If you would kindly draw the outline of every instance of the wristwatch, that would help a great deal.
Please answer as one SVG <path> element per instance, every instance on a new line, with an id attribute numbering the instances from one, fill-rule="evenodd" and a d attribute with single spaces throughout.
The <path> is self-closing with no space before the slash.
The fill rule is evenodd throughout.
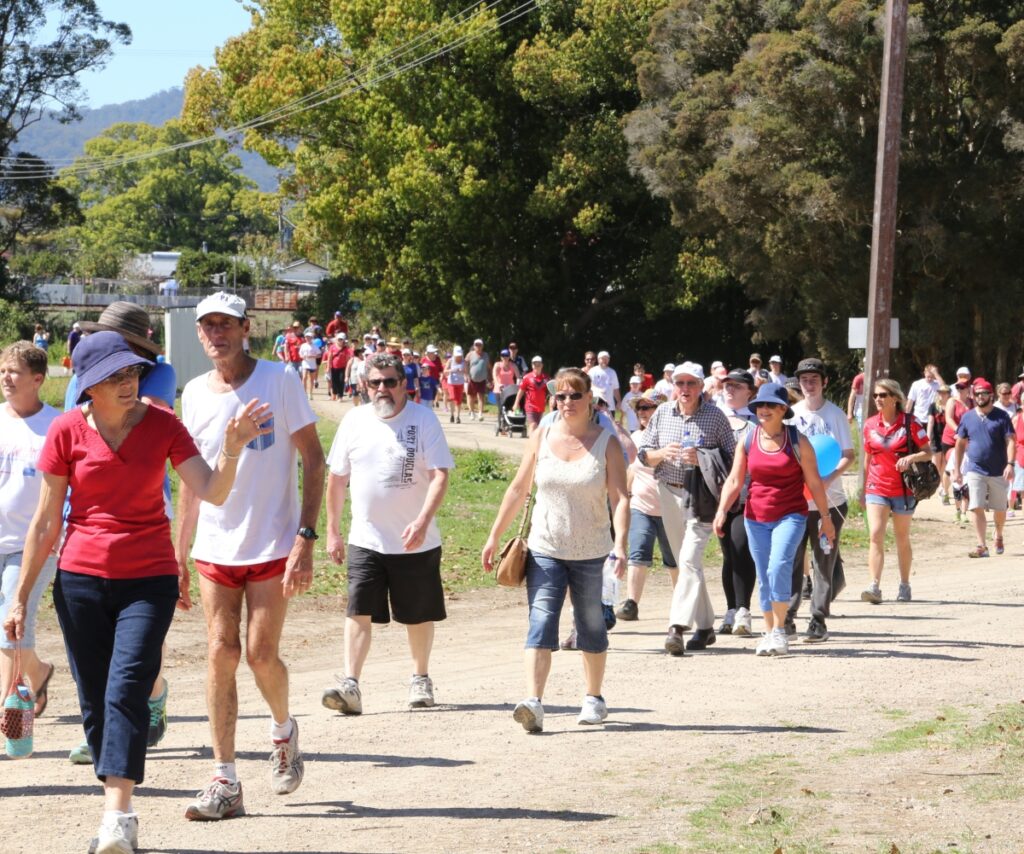
<path id="1" fill-rule="evenodd" d="M 297 530 L 297 535 L 309 541 L 314 541 L 318 539 L 318 536 L 314 529 L 310 527 L 302 527 Z"/>

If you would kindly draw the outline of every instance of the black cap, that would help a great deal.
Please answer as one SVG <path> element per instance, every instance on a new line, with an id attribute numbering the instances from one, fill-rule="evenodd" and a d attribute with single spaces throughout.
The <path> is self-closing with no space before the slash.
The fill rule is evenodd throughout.
<path id="1" fill-rule="evenodd" d="M 754 379 L 749 371 L 737 368 L 730 371 L 725 378 L 725 381 L 732 381 L 744 383 L 753 389 L 754 385 Z"/>
<path id="2" fill-rule="evenodd" d="M 798 377 L 805 373 L 818 373 L 823 379 L 825 376 L 825 368 L 823 362 L 817 358 L 812 357 L 801 360 L 798 364 L 795 373 Z"/>

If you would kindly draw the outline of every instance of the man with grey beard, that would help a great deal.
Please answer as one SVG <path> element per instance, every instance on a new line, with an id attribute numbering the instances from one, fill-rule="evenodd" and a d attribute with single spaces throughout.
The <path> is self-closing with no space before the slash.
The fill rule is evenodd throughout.
<path id="1" fill-rule="evenodd" d="M 434 706 L 433 684 L 428 669 L 434 634 L 434 623 L 446 617 L 440 570 L 441 540 L 435 517 L 448 487 L 449 471 L 454 464 L 438 420 L 430 408 L 408 400 L 401 357 L 379 352 L 366 360 L 366 383 L 373 405 L 351 409 L 340 425 L 328 456 L 327 515 L 327 551 L 336 564 L 341 564 L 348 558 L 348 604 L 345 625 L 344 673 L 322 695 L 323 706 L 350 715 L 362 714 L 362 699 L 359 678 L 370 647 L 373 623 L 386 624 L 393 618 L 406 626 L 412 662 L 408 707 L 423 708 Z M 351 522 L 347 544 L 340 531 L 340 519 L 351 483 Z"/>

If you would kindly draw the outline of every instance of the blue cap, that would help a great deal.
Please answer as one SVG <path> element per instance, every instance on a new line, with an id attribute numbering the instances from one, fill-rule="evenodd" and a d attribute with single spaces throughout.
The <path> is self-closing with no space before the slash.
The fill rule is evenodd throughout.
<path id="1" fill-rule="evenodd" d="M 122 369 L 134 365 L 153 366 L 153 362 L 137 355 L 121 335 L 110 331 L 100 331 L 84 337 L 76 347 L 73 357 L 73 363 L 77 377 L 79 394 L 75 404 L 80 404 L 89 398 L 88 389 L 99 384 Z"/>
<path id="2" fill-rule="evenodd" d="M 785 419 L 792 418 L 794 414 L 789 405 L 789 397 L 788 392 L 783 385 L 776 383 L 766 383 L 759 387 L 756 397 L 748 403 L 748 408 L 755 410 L 760 405 L 766 404 L 777 405 L 782 405 L 786 407 Z"/>

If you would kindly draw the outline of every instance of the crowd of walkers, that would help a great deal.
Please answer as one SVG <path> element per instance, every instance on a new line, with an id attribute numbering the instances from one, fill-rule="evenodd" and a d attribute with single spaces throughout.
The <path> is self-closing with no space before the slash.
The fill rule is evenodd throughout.
<path id="1" fill-rule="evenodd" d="M 855 382 L 845 411 L 825 398 L 829 375 L 818 357 L 803 358 L 787 378 L 780 356 L 751 355 L 746 366 L 666 364 L 657 379 L 638 362 L 622 385 L 607 351 L 583 353 L 583 364 L 547 374 L 541 355 L 526 361 L 513 341 L 492 362 L 480 338 L 466 351 L 386 337 L 375 327 L 354 347 L 340 312 L 323 329 L 314 318 L 281 331 L 269 361 L 251 356 L 246 304 L 223 291 L 199 302 L 195 330 L 211 369 L 184 385 L 180 420 L 173 412 L 176 376 L 148 332 L 148 315 L 136 305 L 114 302 L 95 323 L 76 323 L 71 378 L 63 414 L 39 398 L 48 367 L 45 348 L 19 341 L 1 351 L 0 542 L 3 561 L 0 653 L 4 689 L 19 676 L 33 691 L 36 716 L 45 714 L 55 665 L 35 655 L 38 605 L 49 583 L 81 709 L 85 740 L 69 758 L 92 764 L 104 791 L 104 809 L 91 852 L 128 854 L 139 846 L 134 790 L 144 779 L 146 752 L 166 735 L 169 685 L 163 674 L 164 641 L 176 609 L 191 608 L 193 567 L 208 631 L 207 707 L 213 747 L 213 773 L 183 812 L 188 820 L 213 821 L 245 815 L 242 783 L 236 767 L 237 671 L 243 653 L 269 711 L 269 788 L 284 796 L 301 786 L 305 766 L 279 646 L 289 599 L 312 587 L 317 519 L 327 494 L 326 555 L 347 568 L 348 597 L 340 671 L 322 693 L 322 706 L 349 716 L 363 713 L 362 677 L 374 625 L 396 620 L 407 627 L 410 663 L 409 708 L 431 708 L 436 700 L 429 670 L 436 622 L 446 619 L 438 511 L 445 498 L 453 462 L 441 424 L 492 419 L 500 431 L 519 417 L 529 440 L 482 549 L 482 567 L 494 569 L 507 528 L 534 501 L 525 571 L 528 615 L 525 649 L 526 695 L 512 716 L 528 733 L 544 730 L 543 698 L 554 650 L 580 650 L 584 687 L 578 723 L 599 726 L 610 714 L 602 690 L 610 632 L 617 620 L 637 621 L 656 546 L 673 586 L 662 648 L 673 657 L 713 647 L 719 635 L 753 636 L 754 593 L 765 628 L 754 649 L 760 658 L 788 655 L 802 601 L 809 600 L 804 643 L 826 642 L 831 603 L 847 583 L 839 536 L 850 509 L 843 477 L 856 462 L 851 424 L 860 433 L 869 546 L 865 602 L 881 603 L 886 533 L 891 521 L 900 576 L 895 601 L 912 600 L 910 527 L 916 504 L 903 475 L 914 465 L 934 463 L 944 476 L 939 498 L 974 518 L 978 542 L 970 557 L 989 557 L 987 512 L 993 513 L 995 553 L 1004 552 L 1004 518 L 1024 491 L 1020 400 L 1024 382 L 996 387 L 962 368 L 948 387 L 932 364 L 907 392 L 892 378 Z M 325 459 L 309 401 L 322 383 L 330 400 L 351 399 Z M 724 608 L 716 608 L 704 574 L 705 549 L 712 534 L 721 542 Z M 560 619 L 567 595 L 572 604 L 570 636 L 560 641 Z M 171 506 L 168 463 L 181 479 L 177 508 Z M 622 601 L 607 601 L 619 578 L 625 581 Z M 348 532 L 341 530 L 346 502 L 351 507 Z"/>

